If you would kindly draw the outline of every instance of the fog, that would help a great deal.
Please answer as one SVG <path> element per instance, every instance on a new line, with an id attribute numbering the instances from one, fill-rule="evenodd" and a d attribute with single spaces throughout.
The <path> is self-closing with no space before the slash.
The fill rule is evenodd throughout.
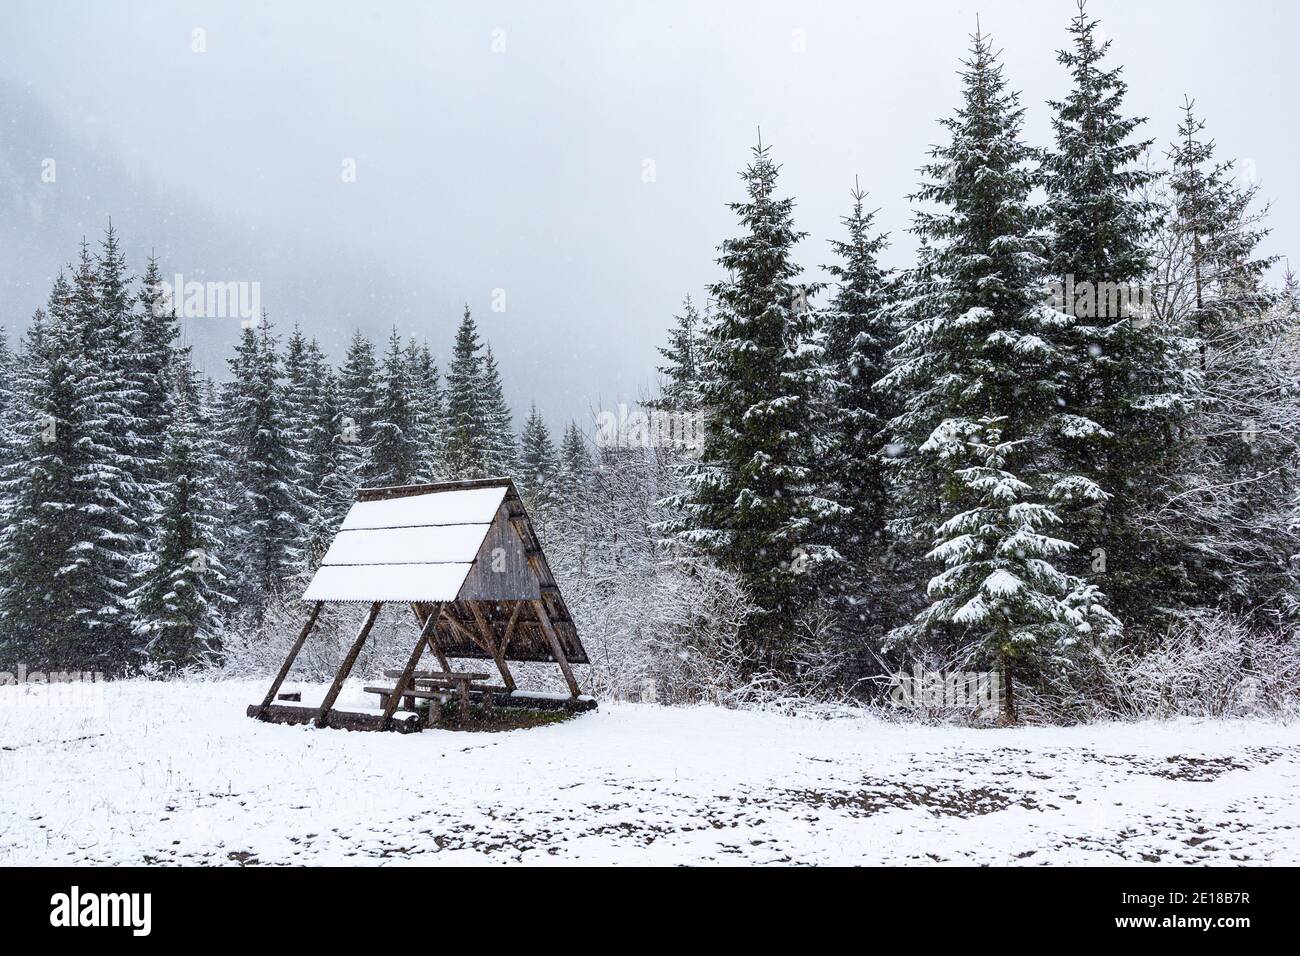
<path id="1" fill-rule="evenodd" d="M 84 235 L 96 242 L 111 215 L 138 271 L 152 248 L 167 274 L 260 283 L 261 302 L 281 331 L 296 320 L 337 358 L 354 325 L 379 339 L 392 327 L 427 339 L 445 356 L 465 302 L 498 353 L 518 422 L 535 399 L 553 425 L 641 394 L 650 385 L 664 328 L 686 292 L 698 296 L 717 275 L 716 246 L 736 230 L 726 203 L 742 196 L 738 175 L 759 130 L 783 168 L 782 190 L 797 197 L 801 263 L 819 272 L 856 175 L 894 241 L 886 260 L 903 265 L 912 253 L 907 200 L 926 150 L 957 101 L 957 66 L 977 16 L 1003 49 L 1009 82 L 1024 92 L 1029 139 L 1048 144 L 1048 100 L 1064 93 L 1068 77 L 1055 60 L 1074 2 L 762 3 L 183 3 L 10 1 L 0 16 L 0 323 L 15 330 L 45 298 L 53 275 Z M 1161 151 L 1173 133 L 1184 93 L 1194 97 L 1224 158 L 1237 156 L 1274 206 L 1268 253 L 1300 249 L 1295 119 L 1297 6 L 1289 3 L 1094 3 L 1088 11 L 1099 18 L 1131 85 L 1127 111 L 1147 115 Z M 188 320 L 186 335 L 207 372 L 219 376 L 240 325 L 227 319 Z M 41 180 L 47 158 L 58 164 L 54 182 Z"/>

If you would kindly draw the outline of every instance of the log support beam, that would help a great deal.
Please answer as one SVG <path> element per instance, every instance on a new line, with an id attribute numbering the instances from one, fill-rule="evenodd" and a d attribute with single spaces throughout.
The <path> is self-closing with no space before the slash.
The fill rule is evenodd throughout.
<path id="1" fill-rule="evenodd" d="M 323 606 L 323 602 L 317 601 L 313 606 L 305 623 L 275 678 L 258 711 L 257 716 L 262 717 L 273 703 L 278 692 L 317 621 Z"/>
<path id="2" fill-rule="evenodd" d="M 389 722 L 398 706 L 403 694 L 411 683 L 414 672 L 429 640 L 430 631 L 436 631 L 437 620 L 440 615 L 442 604 L 433 607 L 427 617 L 418 639 L 401 675 L 394 686 L 394 693 L 389 697 L 382 716 L 382 726 L 387 729 Z"/>
<path id="3" fill-rule="evenodd" d="M 413 609 L 424 633 L 429 646 L 437 659 L 442 670 L 449 671 L 450 667 L 448 661 L 438 640 L 437 631 L 437 623 L 445 611 L 447 605 L 443 604 L 432 605 L 428 617 L 433 617 L 434 623 L 432 629 L 426 630 L 427 618 L 422 612 L 420 604 L 412 604 Z"/>
<path id="4" fill-rule="evenodd" d="M 471 612 L 487 646 L 500 673 L 507 690 L 513 692 L 515 688 L 515 683 L 505 662 L 504 655 L 505 651 L 503 642 L 499 642 L 492 626 L 487 620 L 476 602 L 470 602 Z"/>
<path id="5" fill-rule="evenodd" d="M 322 703 L 315 724 L 319 729 L 328 726 L 329 713 L 354 665 L 382 607 L 382 602 L 374 602 L 371 607 L 333 682 Z"/>
<path id="6" fill-rule="evenodd" d="M 552 654 L 560 668 L 568 685 L 573 698 L 578 698 L 580 694 L 579 687 L 561 643 L 550 620 L 544 601 L 535 599 L 531 603 L 550 646 Z"/>

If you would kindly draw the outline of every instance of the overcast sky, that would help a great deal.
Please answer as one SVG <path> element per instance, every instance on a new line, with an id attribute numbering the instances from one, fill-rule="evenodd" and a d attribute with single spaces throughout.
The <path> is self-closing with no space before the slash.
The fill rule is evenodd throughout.
<path id="1" fill-rule="evenodd" d="M 740 197 L 739 171 L 761 125 L 808 237 L 798 254 L 809 269 L 825 262 L 856 174 L 895 240 L 888 261 L 905 264 L 913 249 L 906 198 L 940 118 L 957 104 L 957 67 L 978 13 L 1004 53 L 1008 80 L 1025 95 L 1030 140 L 1047 143 L 1047 98 L 1061 96 L 1068 81 L 1053 52 L 1063 44 L 1074 2 L 773 2 L 295 3 L 6 0 L 0 34 L 0 80 L 42 104 L 63 127 L 187 208 L 200 207 L 231 230 L 253 266 L 230 278 L 261 281 L 262 301 L 278 324 L 299 321 L 337 353 L 352 324 L 382 336 L 393 322 L 446 352 L 463 302 L 469 302 L 502 359 L 518 417 L 535 397 L 555 426 L 595 405 L 631 399 L 651 381 L 656 346 L 681 298 L 716 278 L 715 246 L 735 230 L 726 202 Z M 1223 155 L 1245 159 L 1274 208 L 1271 252 L 1299 251 L 1295 48 L 1300 5 L 1290 2 L 1097 2 L 1090 3 L 1131 83 L 1129 110 L 1150 116 L 1150 134 L 1167 143 L 1184 93 L 1194 96 Z M 46 283 L 5 274 L 0 274 L 11 294 L 0 320 L 12 326 L 44 297 Z M 85 206 L 83 219 L 114 215 L 67 175 L 58 186 Z M 168 270 L 200 268 L 193 248 L 158 248 Z M 286 248 L 310 271 L 307 281 L 287 279 Z M 147 247 L 152 224 L 136 222 L 128 239 Z M 70 254 L 79 236 L 46 237 Z M 491 312 L 494 289 L 504 289 L 506 312 Z M 384 295 L 375 296 L 376 263 L 386 269 Z M 342 181 L 346 160 L 355 161 L 356 182 Z M 206 52 L 193 51 L 199 29 Z"/>

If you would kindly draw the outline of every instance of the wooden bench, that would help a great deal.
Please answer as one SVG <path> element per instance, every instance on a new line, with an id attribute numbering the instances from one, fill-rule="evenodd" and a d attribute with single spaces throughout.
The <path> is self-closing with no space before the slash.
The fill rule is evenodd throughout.
<path id="1" fill-rule="evenodd" d="M 444 702 L 452 698 L 451 691 L 445 691 L 407 687 L 401 695 L 403 708 L 409 711 L 415 709 L 415 699 L 429 700 L 431 704 L 430 713 L 430 723 L 435 721 L 435 712 L 432 708 L 432 701 Z M 395 687 L 368 686 L 364 688 L 364 692 L 378 694 L 380 708 L 387 708 L 392 696 L 396 691 Z"/>
<path id="2" fill-rule="evenodd" d="M 413 707 L 415 698 L 431 700 L 430 722 L 434 722 L 433 699 L 444 703 L 454 693 L 459 697 L 459 718 L 462 724 L 468 719 L 471 690 L 480 696 L 487 714 L 491 715 L 493 711 L 493 697 L 498 688 L 477 683 L 488 679 L 490 674 L 442 671 L 419 671 L 412 674 L 409 686 L 402 689 L 401 696 L 408 704 L 408 709 Z M 388 704 L 398 688 L 366 687 L 364 691 L 379 694 L 384 707 Z M 386 671 L 384 676 L 401 679 L 403 673 L 399 671 Z"/>

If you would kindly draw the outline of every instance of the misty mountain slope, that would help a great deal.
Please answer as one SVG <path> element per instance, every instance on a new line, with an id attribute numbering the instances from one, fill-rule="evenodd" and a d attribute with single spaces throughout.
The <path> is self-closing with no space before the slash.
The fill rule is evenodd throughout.
<path id="1" fill-rule="evenodd" d="M 297 232 L 291 222 L 272 233 L 247 224 L 239 210 L 216 210 L 197 198 L 165 189 L 146 172 L 125 163 L 93 116 L 67 122 L 53 115 L 31 88 L 0 81 L 0 302 L 0 324 L 18 329 L 46 299 L 59 267 L 68 264 L 83 236 L 96 248 L 110 217 L 124 243 L 131 269 L 139 275 L 151 253 L 157 255 L 168 281 L 179 273 L 188 281 L 259 282 L 261 304 L 282 331 L 297 321 L 332 354 L 341 355 L 354 326 L 381 340 L 395 323 L 404 334 L 428 337 L 436 351 L 448 344 L 460 312 L 450 307 L 437 319 L 427 303 L 438 298 L 431 290 L 392 275 L 379 263 Z M 239 318 L 201 317 L 184 320 L 185 334 L 202 369 L 219 378 L 226 376 L 226 361 L 239 337 Z"/>

